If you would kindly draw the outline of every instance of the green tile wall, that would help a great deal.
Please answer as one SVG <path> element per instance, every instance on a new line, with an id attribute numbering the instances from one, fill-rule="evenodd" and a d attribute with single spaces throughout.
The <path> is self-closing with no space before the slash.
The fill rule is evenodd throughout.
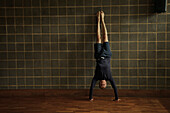
<path id="1" fill-rule="evenodd" d="M 91 80 L 94 74 L 95 64 L 93 43 L 95 43 L 96 33 L 96 14 L 101 8 L 105 13 L 105 20 L 112 51 L 111 66 L 113 77 L 117 85 L 118 89 L 170 89 L 170 9 L 170 0 L 167 1 L 167 12 L 157 14 L 153 12 L 154 8 L 153 0 L 0 0 L 0 89 L 85 89 L 90 87 Z M 110 83 L 107 88 L 111 88 Z"/>

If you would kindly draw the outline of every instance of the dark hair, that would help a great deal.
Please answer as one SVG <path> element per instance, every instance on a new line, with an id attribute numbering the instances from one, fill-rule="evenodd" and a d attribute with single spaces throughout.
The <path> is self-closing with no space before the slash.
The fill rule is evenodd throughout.
<path id="1" fill-rule="evenodd" d="M 99 88 L 101 89 L 105 89 L 101 87 L 100 82 L 102 81 L 99 81 Z"/>

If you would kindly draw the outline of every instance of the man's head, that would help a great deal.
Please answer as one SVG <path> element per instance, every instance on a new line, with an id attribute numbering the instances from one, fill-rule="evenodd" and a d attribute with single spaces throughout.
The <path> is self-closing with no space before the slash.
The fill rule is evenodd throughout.
<path id="1" fill-rule="evenodd" d="M 99 88 L 103 89 L 106 88 L 107 84 L 106 80 L 100 80 L 99 84 Z"/>

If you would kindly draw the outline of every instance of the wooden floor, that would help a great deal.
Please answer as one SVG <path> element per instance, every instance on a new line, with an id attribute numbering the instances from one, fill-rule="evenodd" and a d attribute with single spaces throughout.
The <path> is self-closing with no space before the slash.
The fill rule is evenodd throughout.
<path id="1" fill-rule="evenodd" d="M 59 95 L 53 96 L 31 96 L 18 96 L 0 97 L 0 113 L 90 113 L 141 113 L 169 113 L 170 111 L 170 98 L 150 97 L 120 97 L 121 101 L 119 102 L 111 101 L 115 97 L 103 95 L 102 94 L 94 96 L 94 101 L 92 102 L 88 101 L 88 95 L 74 94 L 76 93 L 68 94 L 67 96 L 60 93 Z"/>
<path id="2" fill-rule="evenodd" d="M 120 98 L 123 100 L 120 102 L 114 102 L 111 97 L 96 97 L 94 101 L 95 102 L 91 102 L 87 101 L 85 97 L 74 98 L 60 97 L 37 97 L 16 97 L 12 98 L 1 98 L 0 101 L 0 112 L 3 113 L 56 113 L 89 113 L 87 112 L 94 113 L 143 113 L 141 112 L 148 113 L 169 113 L 170 111 L 170 106 L 168 102 L 170 102 L 170 98 L 150 98 L 124 97 Z"/>

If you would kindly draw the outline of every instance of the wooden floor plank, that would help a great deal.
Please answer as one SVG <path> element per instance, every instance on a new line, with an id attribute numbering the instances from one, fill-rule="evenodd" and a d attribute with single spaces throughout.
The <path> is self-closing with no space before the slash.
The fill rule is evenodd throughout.
<path id="1" fill-rule="evenodd" d="M 143 94 L 136 93 L 136 95 L 132 94 L 131 96 L 130 93 L 138 92 L 135 90 L 136 91 L 131 91 L 124 93 L 126 91 L 119 92 L 121 101 L 117 102 L 113 101 L 114 97 L 113 92 L 111 94 L 110 90 L 95 90 L 94 93 L 94 101 L 92 102 L 91 103 L 88 99 L 88 92 L 85 90 L 57 90 L 49 93 L 47 92 L 51 90 L 44 90 L 41 92 L 43 90 L 38 90 L 39 92 L 38 92 L 34 90 L 30 90 L 30 92 L 27 96 L 27 93 L 20 90 L 15 92 L 15 90 L 11 91 L 10 90 L 6 91 L 4 91 L 0 90 L 0 113 L 169 113 L 170 111 L 170 99 L 168 94 L 163 94 L 168 92 L 170 91 L 164 91 L 164 93 L 161 91 L 153 91 L 158 93 L 156 95 L 154 94 L 150 91 L 144 91 L 143 90 Z M 29 90 L 24 90 L 27 91 Z"/>
<path id="2" fill-rule="evenodd" d="M 113 97 L 94 97 L 94 101 L 93 102 L 83 99 L 88 97 L 11 97 L 9 98 L 0 98 L 0 112 L 9 113 L 14 113 L 12 112 L 18 113 L 22 112 L 27 113 L 32 113 L 36 112 L 43 113 L 54 113 L 52 112 L 59 113 L 129 113 L 127 112 L 132 113 L 134 112 L 139 113 L 169 113 L 170 111 L 170 103 L 169 105 L 170 98 L 158 98 L 152 97 L 154 98 L 134 97 L 122 97 L 120 102 L 118 102 L 112 101 Z M 163 103 L 165 102 L 166 104 Z"/>

